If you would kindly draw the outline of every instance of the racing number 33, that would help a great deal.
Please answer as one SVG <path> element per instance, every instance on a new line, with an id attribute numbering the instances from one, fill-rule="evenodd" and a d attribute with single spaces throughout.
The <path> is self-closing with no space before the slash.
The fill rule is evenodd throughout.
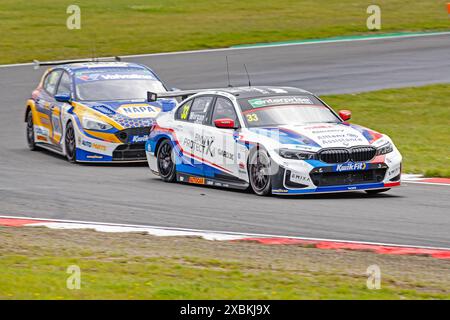
<path id="1" fill-rule="evenodd" d="M 248 121 L 251 122 L 255 122 L 259 120 L 257 114 L 255 113 L 251 113 L 253 114 L 247 114 L 246 116 Z"/>

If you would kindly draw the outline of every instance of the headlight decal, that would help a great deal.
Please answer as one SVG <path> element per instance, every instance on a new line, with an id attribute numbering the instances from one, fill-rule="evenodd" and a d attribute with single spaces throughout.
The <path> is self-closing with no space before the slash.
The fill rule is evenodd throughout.
<path id="1" fill-rule="evenodd" d="M 279 155 L 284 158 L 286 159 L 305 160 L 316 160 L 317 158 L 317 153 L 306 151 L 287 149 L 280 149 L 278 150 L 277 150 Z"/>
<path id="2" fill-rule="evenodd" d="M 107 131 L 113 129 L 113 126 L 98 119 L 97 119 L 86 117 L 87 118 L 83 118 L 82 125 L 83 123 L 83 128 L 88 130 L 103 131 Z"/>
<path id="3" fill-rule="evenodd" d="M 383 155 L 387 154 L 393 151 L 393 147 L 392 143 L 388 142 L 387 143 L 377 148 L 377 151 L 376 156 Z"/>

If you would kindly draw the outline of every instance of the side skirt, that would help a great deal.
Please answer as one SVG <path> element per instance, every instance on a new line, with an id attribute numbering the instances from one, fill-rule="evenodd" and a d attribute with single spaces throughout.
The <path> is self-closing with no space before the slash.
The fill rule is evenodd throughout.
<path id="1" fill-rule="evenodd" d="M 37 146 L 44 149 L 54 152 L 60 155 L 64 156 L 64 154 L 62 148 L 54 145 L 43 143 L 35 143 L 36 145 Z"/>
<path id="2" fill-rule="evenodd" d="M 177 173 L 177 181 L 181 182 L 186 183 L 201 185 L 216 187 L 230 188 L 235 189 L 244 190 L 248 188 L 249 184 L 243 181 L 241 182 L 236 182 L 222 181 L 217 179 L 213 179 L 199 176 L 182 173 Z"/>

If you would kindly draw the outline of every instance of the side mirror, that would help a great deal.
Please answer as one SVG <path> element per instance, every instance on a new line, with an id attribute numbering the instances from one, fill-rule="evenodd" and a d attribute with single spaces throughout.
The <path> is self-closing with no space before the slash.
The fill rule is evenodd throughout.
<path id="1" fill-rule="evenodd" d="M 351 111 L 347 110 L 340 110 L 338 114 L 339 114 L 340 118 L 344 121 L 350 120 L 351 118 Z"/>
<path id="2" fill-rule="evenodd" d="M 162 108 L 162 112 L 169 112 L 173 110 L 176 106 L 176 103 L 174 101 L 170 100 L 160 100 L 161 102 Z"/>
<path id="3" fill-rule="evenodd" d="M 71 98 L 70 94 L 58 94 L 54 96 L 55 100 L 59 102 L 69 103 L 71 102 Z"/>
<path id="4" fill-rule="evenodd" d="M 223 118 L 219 119 L 215 119 L 214 123 L 217 128 L 230 129 L 235 129 L 237 128 L 233 119 L 227 118 Z"/>

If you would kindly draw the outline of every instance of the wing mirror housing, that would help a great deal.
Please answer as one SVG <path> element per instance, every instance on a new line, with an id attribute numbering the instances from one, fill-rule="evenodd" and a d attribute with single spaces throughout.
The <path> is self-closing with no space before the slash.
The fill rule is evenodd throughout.
<path id="1" fill-rule="evenodd" d="M 214 123 L 217 128 L 228 129 L 237 129 L 237 127 L 234 120 L 229 118 L 223 118 L 219 119 L 215 119 Z"/>
<path id="2" fill-rule="evenodd" d="M 70 94 L 58 94 L 54 96 L 55 100 L 59 102 L 68 103 L 72 102 L 71 101 L 71 97 Z"/>
<path id="3" fill-rule="evenodd" d="M 176 106 L 176 102 L 172 100 L 161 100 L 162 110 L 162 112 L 169 112 L 173 110 Z"/>
<path id="4" fill-rule="evenodd" d="M 338 114 L 339 114 L 340 118 L 344 121 L 347 121 L 351 119 L 352 114 L 350 110 L 340 110 Z"/>

